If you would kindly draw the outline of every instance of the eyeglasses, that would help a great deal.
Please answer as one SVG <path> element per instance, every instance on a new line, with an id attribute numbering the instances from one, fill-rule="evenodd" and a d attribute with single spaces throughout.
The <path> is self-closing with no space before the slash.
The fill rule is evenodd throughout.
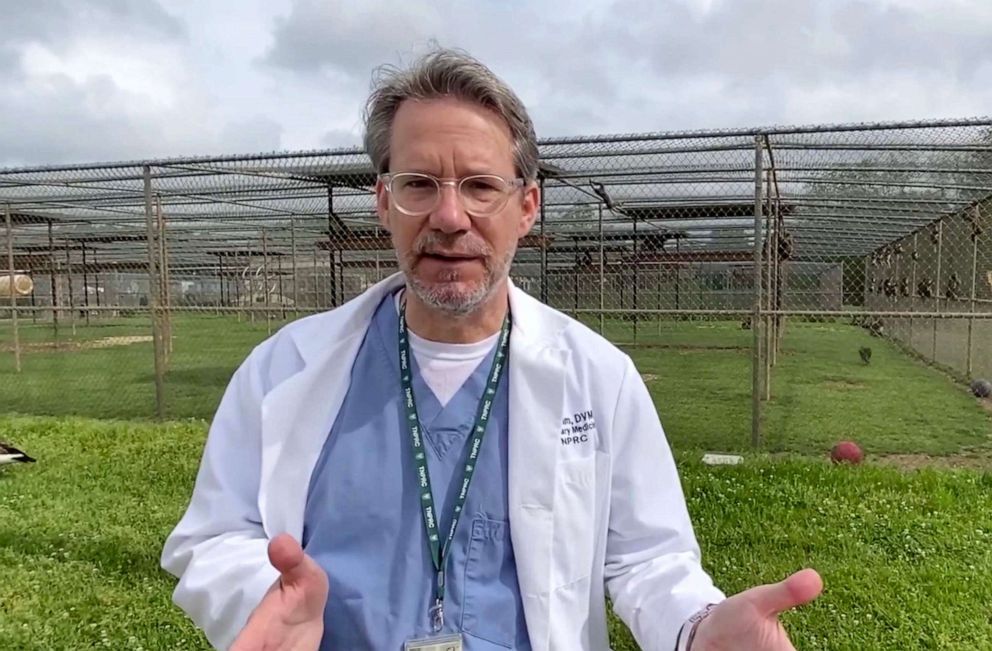
<path id="1" fill-rule="evenodd" d="M 451 179 L 441 179 L 428 174 L 403 172 L 379 174 L 379 177 L 388 192 L 392 195 L 395 206 L 403 214 L 417 217 L 424 216 L 436 209 L 440 202 L 442 185 L 450 185 L 456 188 L 458 196 L 466 212 L 475 217 L 490 217 L 499 212 L 506 204 L 511 194 L 526 183 L 523 178 L 506 179 L 497 175 L 483 174 Z"/>

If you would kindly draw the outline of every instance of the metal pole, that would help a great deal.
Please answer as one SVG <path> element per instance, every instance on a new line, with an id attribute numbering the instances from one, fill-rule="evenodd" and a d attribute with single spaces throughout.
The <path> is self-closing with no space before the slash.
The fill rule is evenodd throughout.
<path id="1" fill-rule="evenodd" d="M 656 270 L 657 298 L 656 305 L 658 309 L 664 309 L 663 291 L 664 285 L 665 268 L 664 263 L 659 262 Z M 662 317 L 659 313 L 656 320 L 657 329 L 659 336 L 661 333 Z M 661 246 L 664 250 L 664 245 Z"/>
<path id="2" fill-rule="evenodd" d="M 238 322 L 241 322 L 242 318 L 241 307 L 241 283 L 238 260 L 237 251 L 233 252 L 234 258 L 234 271 L 232 275 L 232 279 L 235 293 L 235 299 L 234 304 L 236 317 Z M 230 287 L 229 285 L 228 294 L 230 298 Z"/>
<path id="3" fill-rule="evenodd" d="M 284 296 L 283 270 L 282 269 L 282 257 L 281 253 L 276 256 L 277 264 L 277 277 L 279 301 L 280 315 L 281 320 L 285 321 L 286 317 L 286 310 Z"/>
<path id="4" fill-rule="evenodd" d="M 223 259 L 223 253 L 218 253 L 218 271 L 220 295 L 219 300 L 219 308 L 226 307 L 225 296 L 225 285 Z M 218 316 L 222 311 L 218 308 Z"/>
<path id="5" fill-rule="evenodd" d="M 633 309 L 638 309 L 638 295 L 639 273 L 637 217 L 636 212 L 633 216 L 633 259 L 632 272 L 633 276 L 632 293 Z M 638 328 L 638 316 L 636 312 L 633 316 L 633 339 L 635 343 L 637 342 Z"/>
<path id="6" fill-rule="evenodd" d="M 7 236 L 7 259 L 9 271 L 9 280 L 10 304 L 12 323 L 14 348 L 15 366 L 16 372 L 21 373 L 21 354 L 18 323 L 18 316 L 16 307 L 15 274 L 13 251 L 13 234 L 11 212 L 9 203 L 5 207 L 6 234 Z"/>
<path id="7" fill-rule="evenodd" d="M 752 327 L 753 338 L 752 379 L 752 446 L 759 447 L 761 437 L 761 405 L 760 400 L 762 392 L 761 359 L 762 361 L 761 338 L 761 306 L 762 294 L 761 290 L 762 254 L 761 248 L 762 204 L 762 159 L 761 136 L 755 136 L 755 149 L 754 172 L 755 177 L 754 200 L 753 274 L 754 292 Z"/>
<path id="8" fill-rule="evenodd" d="M 291 218 L 290 224 L 291 226 L 291 262 L 292 278 L 294 311 L 294 318 L 299 317 L 298 304 L 298 282 L 297 263 L 296 258 L 297 254 L 295 228 L 295 218 Z"/>
<path id="9" fill-rule="evenodd" d="M 67 271 L 66 275 L 68 294 L 68 303 L 72 336 L 76 336 L 76 332 L 73 289 L 71 257 L 68 238 L 65 238 L 64 242 L 67 262 Z"/>
<path id="10" fill-rule="evenodd" d="M 327 189 L 328 205 L 328 212 L 327 216 L 328 236 L 329 274 L 329 282 L 330 304 L 332 307 L 337 305 L 337 296 L 334 247 L 333 244 L 335 239 L 333 235 L 334 231 L 332 221 L 334 213 L 334 203 L 333 186 L 329 184 Z"/>
<path id="11" fill-rule="evenodd" d="M 943 225 L 942 219 L 938 224 L 936 279 L 934 293 L 936 302 L 934 312 L 940 312 L 941 281 L 942 263 Z M 937 327 L 938 319 L 934 318 L 933 323 L 932 356 L 932 361 L 937 362 Z"/>
<path id="12" fill-rule="evenodd" d="M 55 269 L 56 269 L 55 252 L 53 234 L 52 220 L 48 218 L 47 225 L 47 229 L 50 260 L 50 273 L 51 295 L 53 322 L 53 334 L 55 339 L 58 340 L 58 323 L 59 319 L 58 308 L 58 284 Z"/>
<path id="13" fill-rule="evenodd" d="M 31 312 L 32 323 L 34 326 L 37 322 L 36 296 L 36 292 L 32 291 L 30 294 L 30 301 L 32 309 Z M 32 286 L 34 286 L 34 272 L 29 269 L 28 275 L 32 282 Z"/>
<path id="14" fill-rule="evenodd" d="M 547 244 L 545 238 L 545 207 L 544 184 L 544 178 L 539 178 L 540 196 L 540 237 L 541 255 L 540 260 L 541 290 L 540 294 L 542 302 L 548 303 L 547 278 Z"/>
<path id="15" fill-rule="evenodd" d="M 918 234 L 914 232 L 912 242 L 911 265 L 911 275 L 909 292 L 910 312 L 915 312 L 916 307 L 917 285 Z M 910 315 L 909 322 L 909 343 L 911 348 L 915 349 L 914 338 L 914 318 Z"/>
<path id="16" fill-rule="evenodd" d="M 93 280 L 94 284 L 94 292 L 97 308 L 98 308 L 96 316 L 99 318 L 102 314 L 99 309 L 101 306 L 101 302 L 99 290 L 100 289 L 99 280 L 99 263 L 97 257 L 97 253 L 98 249 L 94 248 L 92 251 L 92 262 L 94 266 L 94 270 L 93 272 L 94 276 Z"/>
<path id="17" fill-rule="evenodd" d="M 160 194 L 155 194 L 158 228 L 158 240 L 160 249 L 159 256 L 159 277 L 162 287 L 160 297 L 160 305 L 162 309 L 160 316 L 164 343 L 163 351 L 164 369 L 168 369 L 171 359 L 171 355 L 173 348 L 173 340 L 171 326 L 171 276 L 168 253 L 166 218 L 162 206 Z"/>
<path id="18" fill-rule="evenodd" d="M 83 287 L 84 293 L 83 301 L 84 307 L 85 321 L 87 326 L 90 326 L 89 296 L 89 288 L 86 249 L 86 243 L 81 241 L 82 259 Z"/>
<path id="19" fill-rule="evenodd" d="M 773 306 L 776 311 L 781 311 L 783 303 L 783 290 L 784 262 L 780 257 L 777 245 L 774 260 L 774 276 Z M 777 365 L 777 357 L 780 349 L 782 332 L 784 324 L 784 317 L 777 315 L 772 318 L 774 331 L 772 351 L 772 366 Z M 781 197 L 776 185 L 775 212 L 775 224 L 776 238 L 784 232 L 784 222 L 781 211 Z"/>
<path id="20" fill-rule="evenodd" d="M 245 276 L 247 283 L 246 289 L 247 293 L 247 303 L 248 319 L 251 324 L 255 324 L 255 313 L 254 309 L 256 301 L 254 290 L 255 292 L 254 274 L 252 271 L 252 265 L 251 244 L 250 241 L 246 243 L 246 256 L 247 260 Z"/>
<path id="21" fill-rule="evenodd" d="M 572 275 L 573 281 L 573 308 L 577 312 L 573 315 L 576 319 L 580 318 L 577 311 L 579 306 L 579 263 L 578 242 L 574 237 L 572 241 L 573 251 L 573 271 Z"/>
<path id="22" fill-rule="evenodd" d="M 261 229 L 261 238 L 263 258 L 263 285 L 262 289 L 263 293 L 263 300 L 266 316 L 267 333 L 271 336 L 271 317 L 269 295 L 268 251 L 267 246 L 267 238 L 265 230 Z"/>
<path id="23" fill-rule="evenodd" d="M 339 281 L 337 286 L 339 294 L 339 304 L 343 304 L 347 300 L 345 290 L 345 271 L 344 248 L 344 240 L 340 240 L 342 244 L 338 251 L 338 267 Z"/>
<path id="24" fill-rule="evenodd" d="M 164 417 L 164 381 L 163 346 L 158 315 L 159 304 L 158 292 L 159 286 L 156 271 L 156 249 L 152 194 L 152 187 L 150 167 L 146 165 L 143 170 L 145 209 L 149 267 L 149 289 L 152 319 L 156 399 L 156 414 L 158 418 Z"/>
<path id="25" fill-rule="evenodd" d="M 971 264 L 972 275 L 970 297 L 970 312 L 975 312 L 977 269 L 978 235 L 977 230 L 973 230 L 971 238 L 973 243 L 972 258 L 972 266 Z M 972 380 L 973 364 L 973 332 L 975 320 L 973 316 L 968 322 L 966 376 Z M 978 225 L 980 218 L 980 210 L 978 204 L 973 207 L 974 213 L 974 223 Z"/>
<path id="26" fill-rule="evenodd" d="M 317 243 L 314 241 L 312 268 L 313 290 L 312 294 L 313 298 L 313 302 L 310 309 L 317 311 L 317 307 L 319 306 L 319 277 L 317 273 Z"/>
<path id="27" fill-rule="evenodd" d="M 600 320 L 599 329 L 600 335 L 604 334 L 605 328 L 605 298 L 604 294 L 605 288 L 605 258 L 604 243 L 603 220 L 603 206 L 601 202 L 598 206 L 599 263 L 599 314 Z"/>
<path id="28" fill-rule="evenodd" d="M 765 195 L 764 199 L 765 225 L 766 260 L 763 265 L 762 275 L 765 280 L 764 287 L 764 300 L 769 314 L 765 317 L 764 328 L 764 370 L 765 376 L 763 381 L 764 395 L 764 400 L 770 400 L 772 344 L 772 313 L 773 281 L 772 277 L 774 266 L 774 261 L 777 257 L 778 244 L 777 239 L 778 235 L 772 225 L 771 194 L 771 175 L 769 170 L 764 170 L 765 182 Z"/>
<path id="29" fill-rule="evenodd" d="M 871 255 L 869 255 L 864 258 L 863 306 L 866 310 L 870 309 L 869 304 L 870 290 L 872 282 L 871 271 Z"/>

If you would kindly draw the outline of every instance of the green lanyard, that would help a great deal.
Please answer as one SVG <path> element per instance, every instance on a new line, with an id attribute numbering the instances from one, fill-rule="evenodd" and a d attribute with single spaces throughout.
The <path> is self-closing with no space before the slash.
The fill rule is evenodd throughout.
<path id="1" fill-rule="evenodd" d="M 435 589 L 435 603 L 430 612 L 434 633 L 439 632 L 443 626 L 443 605 L 445 578 L 445 561 L 456 530 L 474 472 L 494 399 L 504 370 L 510 331 L 510 319 L 508 313 L 503 322 L 498 345 L 484 393 L 479 404 L 471 436 L 467 444 L 468 454 L 464 464 L 460 490 L 451 515 L 451 523 L 443 547 L 439 543 L 439 523 L 434 503 L 419 418 L 414 397 L 409 362 L 409 349 L 404 302 L 400 309 L 399 320 L 399 350 L 401 383 L 405 402 L 407 427 L 410 433 L 424 525 L 436 576 Z"/>

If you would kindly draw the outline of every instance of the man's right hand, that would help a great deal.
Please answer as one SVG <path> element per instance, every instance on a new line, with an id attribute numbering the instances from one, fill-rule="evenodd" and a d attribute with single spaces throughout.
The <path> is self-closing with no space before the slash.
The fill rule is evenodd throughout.
<path id="1" fill-rule="evenodd" d="M 326 574 L 312 558 L 306 555 L 298 542 L 288 534 L 282 534 L 269 541 L 268 556 L 271 563 L 280 573 L 279 579 L 275 582 L 252 613 L 229 651 L 318 651 L 323 633 L 323 618 L 328 592 L 328 579 Z"/>

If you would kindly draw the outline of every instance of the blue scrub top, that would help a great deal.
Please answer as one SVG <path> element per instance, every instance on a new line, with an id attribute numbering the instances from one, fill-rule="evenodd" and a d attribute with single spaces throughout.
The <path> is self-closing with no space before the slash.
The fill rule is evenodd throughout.
<path id="1" fill-rule="evenodd" d="M 391 294 L 379 305 L 353 367 L 350 388 L 318 460 L 311 481 L 305 513 L 303 547 L 328 572 L 330 586 L 321 651 L 402 650 L 405 640 L 430 636 L 429 609 L 433 602 L 434 570 L 424 532 L 418 486 L 401 396 L 397 343 L 398 315 Z M 502 378 L 461 520 L 446 561 L 445 622 L 443 633 L 462 632 L 465 651 L 529 650 L 508 519 L 507 473 L 508 465 L 507 435 L 508 377 Z M 465 448 L 496 346 L 443 408 L 421 377 L 413 355 L 413 388 L 425 436 L 428 465 L 436 503 L 441 513 L 440 531 L 447 531 L 460 480 Z"/>

